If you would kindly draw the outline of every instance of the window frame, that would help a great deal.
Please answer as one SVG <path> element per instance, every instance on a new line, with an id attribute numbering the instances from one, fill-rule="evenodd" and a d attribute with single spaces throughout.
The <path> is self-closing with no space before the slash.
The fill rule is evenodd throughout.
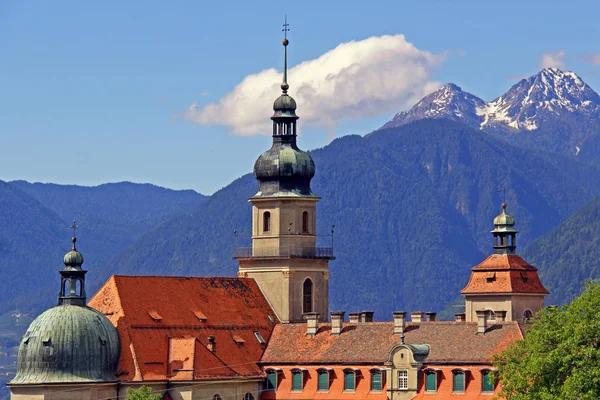
<path id="1" fill-rule="evenodd" d="M 314 306 L 314 283 L 311 278 L 307 278 L 303 281 L 302 288 L 302 304 L 303 314 L 313 312 Z M 309 287 L 311 293 L 307 294 L 307 287 Z M 307 304 L 310 306 L 307 310 Z M 308 298 L 308 304 L 307 301 L 307 296 Z M 307 282 L 309 285 L 307 286 Z"/>
<path id="2" fill-rule="evenodd" d="M 263 214 L 263 232 L 271 232 L 271 215 L 270 211 L 264 211 Z"/>
<path id="3" fill-rule="evenodd" d="M 308 211 L 303 211 L 302 216 L 302 233 L 305 234 L 309 234 L 309 215 Z"/>
<path id="4" fill-rule="evenodd" d="M 452 384 L 452 392 L 455 393 L 465 393 L 467 388 L 467 371 L 460 369 L 454 369 L 456 370 L 452 370 L 453 377 Z M 456 379 L 458 375 L 462 375 L 462 390 L 457 390 L 456 387 Z"/>
<path id="5" fill-rule="evenodd" d="M 436 393 L 438 388 L 438 371 L 432 369 L 424 370 L 425 374 L 425 392 L 428 393 Z M 427 379 L 429 375 L 433 375 L 435 377 L 434 384 L 434 389 L 428 389 L 428 381 Z"/>
<path id="6" fill-rule="evenodd" d="M 291 387 L 291 392 L 302 392 L 304 389 L 305 384 L 304 379 L 304 370 L 300 369 L 295 369 L 291 370 L 291 380 L 292 378 Z M 295 388 L 295 384 L 294 377 L 298 375 L 300 375 L 300 388 Z"/>
<path id="7" fill-rule="evenodd" d="M 397 386 L 399 390 L 408 390 L 409 384 L 409 373 L 408 369 L 399 369 L 397 372 Z M 401 373 L 406 375 L 402 377 L 400 375 Z M 401 386 L 401 382 L 405 382 L 405 384 Z"/>
<path id="8" fill-rule="evenodd" d="M 278 388 L 279 379 L 278 378 L 278 371 L 274 369 L 268 369 L 266 370 L 267 376 L 267 380 L 266 378 L 264 390 L 266 392 L 276 392 Z M 271 381 L 271 377 L 274 377 L 274 382 Z M 274 386 L 272 387 L 269 386 Z"/>
<path id="9" fill-rule="evenodd" d="M 370 391 L 373 392 L 380 393 L 378 392 L 383 392 L 384 384 L 384 372 L 386 371 L 378 368 L 375 368 L 370 370 L 371 376 L 370 375 L 371 380 L 370 381 Z M 374 379 L 373 379 L 375 375 L 379 375 L 379 389 L 375 389 L 374 386 Z"/>
<path id="10" fill-rule="evenodd" d="M 495 385 L 490 375 L 493 370 L 489 369 L 482 369 L 481 372 L 481 393 L 494 393 L 495 391 Z M 487 378 L 491 390 L 485 390 L 486 384 L 486 380 Z"/>
<path id="11" fill-rule="evenodd" d="M 317 371 L 317 392 L 329 392 L 331 385 L 331 370 L 326 368 L 319 368 Z M 327 388 L 322 388 L 321 385 L 321 376 L 323 375 L 327 375 Z"/>
<path id="12" fill-rule="evenodd" d="M 356 392 L 357 380 L 357 371 L 353 369 L 345 369 L 344 371 L 343 392 Z M 352 375 L 353 377 L 353 386 L 351 389 L 347 387 L 347 383 L 348 383 L 347 377 L 349 376 Z"/>

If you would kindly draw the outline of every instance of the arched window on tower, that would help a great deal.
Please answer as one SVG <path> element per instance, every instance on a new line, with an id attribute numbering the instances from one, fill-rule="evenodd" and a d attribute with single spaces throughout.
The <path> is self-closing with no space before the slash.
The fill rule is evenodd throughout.
<path id="1" fill-rule="evenodd" d="M 312 312 L 313 294 L 313 281 L 308 278 L 304 281 L 303 288 L 303 313 L 305 313 Z"/>
<path id="2" fill-rule="evenodd" d="M 70 292 L 70 281 L 69 279 L 65 279 L 63 282 L 63 286 L 62 295 L 65 296 L 69 296 Z"/>
<path id="3" fill-rule="evenodd" d="M 308 218 L 309 216 L 307 211 L 304 211 L 302 215 L 302 233 L 308 233 L 308 225 L 309 223 Z"/>
<path id="4" fill-rule="evenodd" d="M 81 280 L 77 279 L 76 281 L 75 279 L 75 290 L 74 295 L 80 297 L 82 297 L 82 284 Z"/>
<path id="5" fill-rule="evenodd" d="M 523 322 L 527 323 L 530 322 L 533 316 L 533 314 L 530 310 L 526 310 L 523 315 Z"/>
<path id="6" fill-rule="evenodd" d="M 271 228 L 271 216 L 270 212 L 267 211 L 263 213 L 263 231 L 266 232 L 270 232 Z"/>

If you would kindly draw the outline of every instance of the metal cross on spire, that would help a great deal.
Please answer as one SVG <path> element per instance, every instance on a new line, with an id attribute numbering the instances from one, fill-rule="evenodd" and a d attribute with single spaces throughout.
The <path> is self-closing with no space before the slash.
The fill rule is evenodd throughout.
<path id="1" fill-rule="evenodd" d="M 76 237 L 76 230 L 79 228 L 77 224 L 76 226 L 76 220 L 73 220 L 73 222 L 72 226 L 69 227 L 72 229 L 73 229 L 73 237 Z"/>
<path id="2" fill-rule="evenodd" d="M 281 42 L 284 46 L 284 67 L 283 82 L 281 86 L 283 93 L 286 94 L 289 87 L 288 83 L 287 82 L 287 45 L 289 44 L 289 40 L 287 38 L 287 33 L 290 29 L 289 30 L 289 25 L 287 22 L 287 14 L 285 17 L 285 23 L 283 24 L 284 40 Z"/>
<path id="3" fill-rule="evenodd" d="M 501 188 L 503 189 L 498 190 L 498 192 L 502 192 L 503 194 L 503 205 L 506 204 L 506 187 Z"/>
<path id="4" fill-rule="evenodd" d="M 284 39 L 287 39 L 287 33 L 289 30 L 290 32 L 289 25 L 287 22 L 287 15 L 285 15 L 285 24 L 284 22 L 282 31 L 284 32 Z"/>

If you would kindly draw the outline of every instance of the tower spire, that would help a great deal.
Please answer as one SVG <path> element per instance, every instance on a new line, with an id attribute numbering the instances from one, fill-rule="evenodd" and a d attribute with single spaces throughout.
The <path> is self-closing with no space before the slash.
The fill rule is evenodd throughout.
<path id="1" fill-rule="evenodd" d="M 72 250 L 65 255 L 63 260 L 65 267 L 60 271 L 61 277 L 61 285 L 58 302 L 59 305 L 70 305 L 85 306 L 86 302 L 85 283 L 85 277 L 86 271 L 81 268 L 84 261 L 83 255 L 76 249 L 76 230 L 78 227 L 75 220 L 70 228 L 73 230 L 72 245 Z"/>
<path id="2" fill-rule="evenodd" d="M 282 43 L 284 47 L 284 65 L 283 78 L 283 82 L 281 86 L 283 93 L 286 94 L 288 89 L 289 89 L 289 86 L 287 82 L 287 47 L 289 43 L 289 41 L 287 38 L 287 33 L 290 29 L 289 30 L 289 25 L 287 22 L 287 14 L 285 17 L 285 22 L 284 22 L 282 31 L 284 32 L 284 39 Z"/>

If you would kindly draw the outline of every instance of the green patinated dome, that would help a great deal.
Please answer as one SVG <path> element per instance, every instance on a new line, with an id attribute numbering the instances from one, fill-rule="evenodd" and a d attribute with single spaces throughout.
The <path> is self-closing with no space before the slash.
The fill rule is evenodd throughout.
<path id="1" fill-rule="evenodd" d="M 502 211 L 499 215 L 494 218 L 494 222 L 495 228 L 492 232 L 517 232 L 514 227 L 515 225 L 515 221 L 514 217 L 506 212 L 507 204 L 503 202 L 502 207 Z"/>
<path id="2" fill-rule="evenodd" d="M 63 259 L 65 266 L 71 267 L 75 267 L 80 266 L 83 264 L 84 260 L 83 255 L 77 251 L 76 250 L 72 250 L 66 254 Z"/>
<path id="3" fill-rule="evenodd" d="M 31 323 L 21 342 L 18 353 L 17 374 L 9 385 L 28 384 L 93 382 L 107 382 L 118 381 L 116 377 L 121 347 L 118 331 L 103 314 L 87 306 L 67 305 L 59 305 L 44 312 Z"/>
<path id="4" fill-rule="evenodd" d="M 275 111 L 274 117 L 285 116 L 295 116 L 295 111 L 297 107 L 296 102 L 293 98 L 286 93 L 284 93 L 277 98 L 274 103 L 273 107 L 274 113 Z"/>

